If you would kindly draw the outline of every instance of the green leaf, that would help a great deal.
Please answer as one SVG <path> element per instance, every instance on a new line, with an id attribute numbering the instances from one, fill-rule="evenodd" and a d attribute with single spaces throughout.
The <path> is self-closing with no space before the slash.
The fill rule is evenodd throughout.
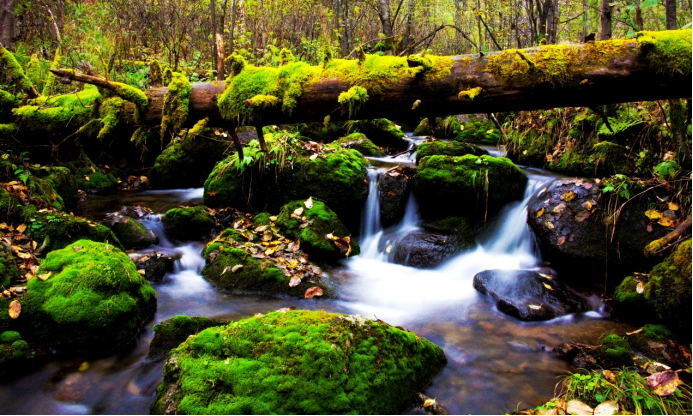
<path id="1" fill-rule="evenodd" d="M 656 5 L 660 4 L 659 0 L 646 0 L 639 6 L 642 8 L 647 8 L 652 7 Z"/>

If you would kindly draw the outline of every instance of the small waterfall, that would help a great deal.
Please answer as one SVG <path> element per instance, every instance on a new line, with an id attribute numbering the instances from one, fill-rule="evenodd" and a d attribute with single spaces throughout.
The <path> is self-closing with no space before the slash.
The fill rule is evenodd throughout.
<path id="1" fill-rule="evenodd" d="M 378 184 L 380 175 L 384 169 L 368 168 L 368 178 L 369 184 L 368 197 L 361 216 L 361 240 L 365 241 L 370 238 L 375 234 L 382 230 L 382 227 L 380 219 L 380 207 L 379 188 Z"/>
<path id="2" fill-rule="evenodd" d="M 146 228 L 150 230 L 158 237 L 159 241 L 157 246 L 161 248 L 173 248 L 172 244 L 167 237 L 161 220 L 163 216 L 162 214 L 153 214 L 143 218 L 139 220 Z"/>

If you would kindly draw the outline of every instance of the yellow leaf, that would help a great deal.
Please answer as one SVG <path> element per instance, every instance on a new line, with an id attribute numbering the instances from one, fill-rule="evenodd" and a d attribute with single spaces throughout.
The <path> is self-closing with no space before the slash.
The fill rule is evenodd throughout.
<path id="1" fill-rule="evenodd" d="M 13 319 L 17 319 L 21 312 L 21 307 L 20 303 L 16 300 L 13 300 L 9 305 L 9 316 Z"/>
<path id="2" fill-rule="evenodd" d="M 543 206 L 541 209 L 539 209 L 536 213 L 536 217 L 538 218 L 542 216 L 545 210 Z"/>
<path id="3" fill-rule="evenodd" d="M 642 282 L 638 282 L 636 288 L 636 292 L 639 294 L 643 294 L 644 292 L 644 283 Z"/>
<path id="4" fill-rule="evenodd" d="M 85 176 L 85 180 L 87 181 L 91 181 L 90 180 L 89 176 Z"/>
<path id="5" fill-rule="evenodd" d="M 575 197 L 575 196 L 574 192 L 570 191 L 571 192 L 564 193 L 561 197 L 562 200 L 566 201 L 570 201 L 574 199 Z"/>
<path id="6" fill-rule="evenodd" d="M 294 287 L 298 286 L 301 282 L 301 278 L 297 276 L 294 276 L 290 281 L 289 285 L 290 287 Z"/>
<path id="7" fill-rule="evenodd" d="M 423 407 L 426 408 L 432 405 L 436 404 L 436 400 L 435 399 L 427 398 L 424 402 Z"/>
<path id="8" fill-rule="evenodd" d="M 22 224 L 18 226 L 16 230 L 18 231 L 16 232 L 22 233 L 26 230 L 27 226 L 24 224 Z"/>
<path id="9" fill-rule="evenodd" d="M 276 222 L 278 218 L 278 216 L 270 216 L 269 219 L 272 222 Z"/>
<path id="10" fill-rule="evenodd" d="M 47 272 L 49 273 L 43 273 L 45 274 L 38 275 L 38 277 L 41 281 L 45 281 L 51 276 L 52 272 Z"/>
<path id="11" fill-rule="evenodd" d="M 303 212 L 303 208 L 301 207 L 298 208 L 293 211 L 293 215 L 294 214 L 298 216 L 301 216 Z"/>
<path id="12" fill-rule="evenodd" d="M 309 197 L 304 203 L 306 209 L 310 210 L 313 206 L 313 202 L 312 197 Z"/>
<path id="13" fill-rule="evenodd" d="M 231 270 L 234 273 L 243 267 L 244 266 L 240 264 L 236 264 L 238 265 L 233 266 Z"/>
<path id="14" fill-rule="evenodd" d="M 538 273 L 541 277 L 551 280 L 553 279 L 553 276 L 546 274 L 542 273 Z"/>
<path id="15" fill-rule="evenodd" d="M 494 132 L 494 129 L 490 129 L 486 131 L 486 134 L 490 134 Z"/>
<path id="16" fill-rule="evenodd" d="M 649 219 L 654 220 L 661 218 L 662 218 L 662 213 L 654 209 L 650 209 L 645 212 L 645 214 Z"/>
<path id="17" fill-rule="evenodd" d="M 658 219 L 658 224 L 663 226 L 666 227 L 673 227 L 675 223 L 673 219 L 666 217 L 662 217 Z"/>
<path id="18" fill-rule="evenodd" d="M 543 283 L 544 287 L 548 290 L 553 290 L 553 289 L 549 284 L 545 283 Z"/>
<path id="19" fill-rule="evenodd" d="M 536 310 L 540 310 L 543 304 L 537 305 L 530 304 L 527 306 L 531 309 Z"/>
<path id="20" fill-rule="evenodd" d="M 593 206 L 593 202 L 592 201 L 588 201 L 583 204 L 584 208 L 589 211 L 591 210 Z"/>
<path id="21" fill-rule="evenodd" d="M 670 202 L 668 204 L 669 211 L 670 210 L 674 211 L 679 210 L 679 206 L 677 204 Z"/>
<path id="22" fill-rule="evenodd" d="M 95 173 L 95 169 L 94 166 L 89 167 L 91 168 L 92 173 Z"/>
<path id="23" fill-rule="evenodd" d="M 555 228 L 554 224 L 548 221 L 545 221 L 544 224 L 546 227 L 553 230 Z"/>
<path id="24" fill-rule="evenodd" d="M 87 371 L 90 367 L 89 363 L 86 361 L 82 363 L 79 368 L 78 371 L 82 372 Z"/>

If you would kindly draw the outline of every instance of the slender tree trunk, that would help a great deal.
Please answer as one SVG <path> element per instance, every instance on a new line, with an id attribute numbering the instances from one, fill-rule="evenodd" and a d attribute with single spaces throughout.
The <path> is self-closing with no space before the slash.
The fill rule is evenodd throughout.
<path id="1" fill-rule="evenodd" d="M 413 42 L 412 36 L 413 16 L 413 0 L 409 0 L 408 2 L 407 17 L 406 28 L 401 50 L 406 50 Z M 462 39 L 456 30 L 456 37 L 460 38 L 458 45 L 462 44 Z M 459 25 L 462 18 L 458 18 L 456 13 L 456 20 L 455 24 Z M 457 5 L 459 6 L 459 0 L 456 0 Z"/>
<path id="2" fill-rule="evenodd" d="M 392 55 L 393 43 L 394 43 L 392 27 L 392 24 L 390 16 L 390 6 L 388 0 L 378 0 L 378 13 L 382 28 L 382 32 L 385 36 L 385 55 Z"/>
<path id="3" fill-rule="evenodd" d="M 210 0 L 211 25 L 212 26 L 211 30 L 212 44 L 213 53 L 212 54 L 212 67 L 218 70 L 218 52 L 216 38 L 216 4 L 215 0 Z"/>
<path id="4" fill-rule="evenodd" d="M 455 0 L 455 25 L 462 29 L 462 15 L 461 0 Z M 456 43 L 455 48 L 455 52 L 459 53 L 463 52 L 463 38 L 461 32 L 457 31 L 455 33 L 455 39 Z"/>
<path id="5" fill-rule="evenodd" d="M 585 42 L 585 39 L 589 34 L 588 16 L 589 8 L 588 0 L 583 0 L 582 5 L 583 14 L 582 23 L 582 37 L 581 41 Z"/>
<path id="6" fill-rule="evenodd" d="M 642 11 L 639 5 L 636 4 L 635 9 L 635 21 L 637 28 L 637 30 L 644 30 L 644 24 L 642 15 Z"/>
<path id="7" fill-rule="evenodd" d="M 232 0 L 231 11 L 231 24 L 229 38 L 229 54 L 232 54 L 235 48 L 234 41 L 235 40 L 234 36 L 236 25 L 236 12 L 237 0 Z"/>
<path id="8" fill-rule="evenodd" d="M 0 0 L 0 43 L 7 49 L 14 52 L 16 47 L 15 43 L 16 39 L 16 29 L 15 8 L 16 0 Z"/>
<path id="9" fill-rule="evenodd" d="M 601 26 L 601 40 L 607 40 L 611 38 L 612 32 L 612 13 L 611 8 L 609 4 L 611 0 L 602 0 L 602 4 L 600 20 Z"/>
<path id="10" fill-rule="evenodd" d="M 666 30 L 677 30 L 677 22 L 676 11 L 677 9 L 676 0 L 665 0 L 666 16 Z"/>
<path id="11" fill-rule="evenodd" d="M 217 80 L 221 81 L 225 79 L 225 51 L 223 29 L 225 25 L 225 20 L 228 0 L 223 0 L 221 4 L 221 16 L 220 14 L 218 25 L 216 25 L 216 31 L 215 38 L 217 57 Z"/>

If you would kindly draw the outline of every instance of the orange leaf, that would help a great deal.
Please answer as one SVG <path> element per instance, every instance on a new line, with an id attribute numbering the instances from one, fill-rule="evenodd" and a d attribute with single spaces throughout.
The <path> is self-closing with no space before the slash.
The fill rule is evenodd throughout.
<path id="1" fill-rule="evenodd" d="M 20 303 L 16 300 L 14 300 L 10 303 L 9 308 L 9 316 L 13 319 L 17 319 L 21 312 L 21 307 Z"/>
<path id="2" fill-rule="evenodd" d="M 304 297 L 309 299 L 314 297 L 317 296 L 322 296 L 323 294 L 323 290 L 319 287 L 317 285 L 306 290 Z"/>

